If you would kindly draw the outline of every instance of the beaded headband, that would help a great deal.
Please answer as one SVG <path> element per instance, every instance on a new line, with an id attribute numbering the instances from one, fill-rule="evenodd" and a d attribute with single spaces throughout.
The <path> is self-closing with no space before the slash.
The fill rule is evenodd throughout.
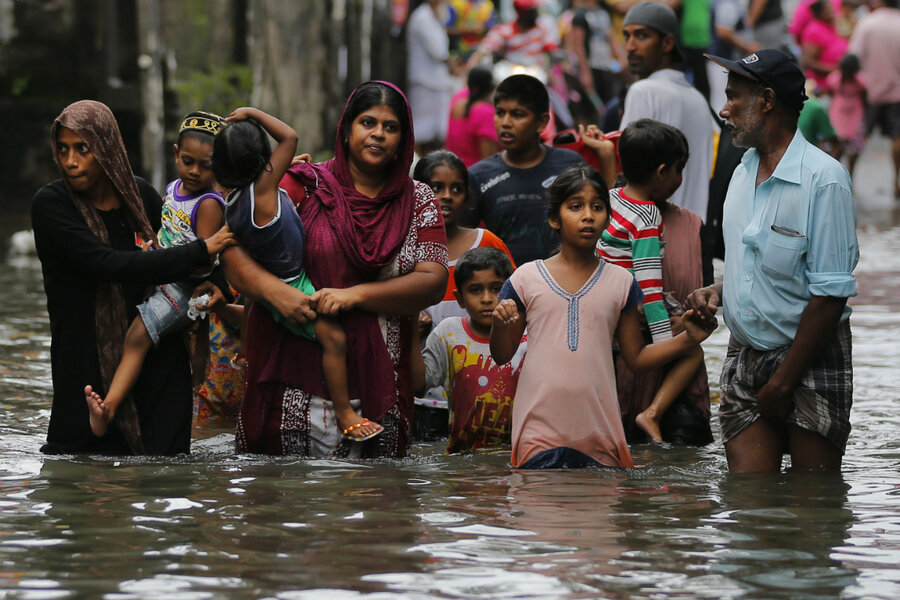
<path id="1" fill-rule="evenodd" d="M 179 135 L 186 131 L 195 131 L 207 133 L 214 136 L 218 133 L 224 124 L 224 120 L 220 116 L 213 113 L 200 111 L 196 111 L 187 115 L 183 121 L 179 130 Z"/>

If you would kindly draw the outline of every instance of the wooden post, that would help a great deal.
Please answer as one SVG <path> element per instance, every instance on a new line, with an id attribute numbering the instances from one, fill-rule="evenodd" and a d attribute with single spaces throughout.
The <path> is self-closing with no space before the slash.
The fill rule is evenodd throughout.
<path id="1" fill-rule="evenodd" d="M 160 32 L 159 0 L 137 0 L 138 44 L 138 65 L 140 69 L 140 86 L 143 117 L 141 129 L 141 151 L 142 171 L 155 189 L 162 189 L 165 183 L 164 142 L 164 91 L 162 71 L 162 48 Z"/>

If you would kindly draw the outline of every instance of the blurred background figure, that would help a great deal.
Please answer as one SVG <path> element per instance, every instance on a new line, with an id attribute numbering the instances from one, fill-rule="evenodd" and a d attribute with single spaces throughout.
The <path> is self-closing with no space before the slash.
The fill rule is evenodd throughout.
<path id="1" fill-rule="evenodd" d="M 499 149 L 494 121 L 494 107 L 491 100 L 494 86 L 491 70 L 483 66 L 476 66 L 469 71 L 466 87 L 455 94 L 452 99 L 447 129 L 446 148 L 458 156 L 467 167 L 496 153 Z"/>
<path id="2" fill-rule="evenodd" d="M 826 76 L 837 68 L 839 62 L 847 51 L 848 41 L 838 33 L 835 26 L 836 16 L 831 0 L 819 0 L 808 5 L 812 18 L 800 34 L 801 48 L 801 63 L 807 78 L 815 82 L 816 90 L 824 88 Z"/>
<path id="3" fill-rule="evenodd" d="M 443 24 L 446 20 L 446 9 L 445 0 L 427 0 L 411 13 L 407 26 L 408 62 L 408 91 L 415 133 L 415 149 L 419 157 L 442 146 L 445 138 L 447 119 L 453 86 L 450 70 L 449 37 Z"/>
<path id="4" fill-rule="evenodd" d="M 626 63 L 624 46 L 615 39 L 612 32 L 612 23 L 608 8 L 597 0 L 572 0 L 571 21 L 566 29 L 564 41 L 572 66 L 573 73 L 595 107 L 595 115 L 589 115 L 590 122 L 596 122 L 605 111 L 604 106 L 619 93 L 622 86 L 621 74 Z"/>
<path id="5" fill-rule="evenodd" d="M 477 48 L 488 31 L 495 23 L 495 10 L 494 3 L 490 0 L 449 0 L 448 5 L 448 13 L 447 28 L 450 40 L 450 53 L 461 61 L 466 61 Z"/>
<path id="6" fill-rule="evenodd" d="M 764 48 L 782 49 L 788 42 L 787 30 L 781 0 L 750 0 L 748 7 L 746 22 L 752 33 L 752 39 Z"/>
<path id="7" fill-rule="evenodd" d="M 709 101 L 710 95 L 710 87 L 707 75 L 707 61 L 703 54 L 709 51 L 712 40 L 712 0 L 667 0 L 667 4 L 678 13 L 680 26 L 680 36 L 686 76 L 696 89 Z"/>
<path id="8" fill-rule="evenodd" d="M 746 12 L 740 0 L 715 0 L 712 7 L 713 13 L 713 36 L 710 48 L 710 54 L 727 58 L 733 60 L 753 53 L 760 49 L 760 45 L 751 39 L 745 24 Z M 727 83 L 727 71 L 712 61 L 707 61 L 707 72 L 710 89 L 709 99 L 711 107 L 717 111 L 725 104 L 725 87 Z"/>

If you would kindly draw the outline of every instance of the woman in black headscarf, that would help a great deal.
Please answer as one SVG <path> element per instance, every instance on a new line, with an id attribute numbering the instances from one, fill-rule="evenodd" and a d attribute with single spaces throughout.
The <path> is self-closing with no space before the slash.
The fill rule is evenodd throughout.
<path id="1" fill-rule="evenodd" d="M 203 239 L 172 249 L 141 252 L 141 243 L 151 239 L 155 244 L 162 202 L 158 193 L 145 181 L 133 175 L 116 121 L 108 107 L 96 101 L 79 101 L 64 109 L 51 126 L 51 149 L 63 177 L 40 188 L 32 202 L 32 217 L 38 256 L 41 261 L 51 327 L 51 360 L 53 383 L 53 402 L 45 453 L 90 452 L 116 454 L 175 454 L 189 451 L 192 410 L 191 378 L 187 352 L 179 335 L 166 338 L 148 354 L 132 397 L 123 403 L 114 424 L 102 438 L 91 434 L 84 389 L 87 384 L 105 393 L 121 356 L 124 335 L 149 285 L 181 280 L 197 269 L 210 267 L 210 254 Z"/>

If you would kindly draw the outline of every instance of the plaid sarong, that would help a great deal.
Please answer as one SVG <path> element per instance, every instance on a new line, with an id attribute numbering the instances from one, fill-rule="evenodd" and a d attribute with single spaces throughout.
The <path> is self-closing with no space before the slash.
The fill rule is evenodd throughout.
<path id="1" fill-rule="evenodd" d="M 851 428 L 849 418 L 852 402 L 853 383 L 852 360 L 852 342 L 849 321 L 841 323 L 834 338 L 807 370 L 793 396 L 794 408 L 784 422 L 820 434 L 844 453 Z M 757 407 L 756 392 L 770 379 L 788 352 L 790 345 L 768 351 L 762 351 L 737 344 L 732 338 L 729 344 L 720 378 L 721 403 L 719 413 L 723 442 L 727 442 L 761 417 Z"/>

